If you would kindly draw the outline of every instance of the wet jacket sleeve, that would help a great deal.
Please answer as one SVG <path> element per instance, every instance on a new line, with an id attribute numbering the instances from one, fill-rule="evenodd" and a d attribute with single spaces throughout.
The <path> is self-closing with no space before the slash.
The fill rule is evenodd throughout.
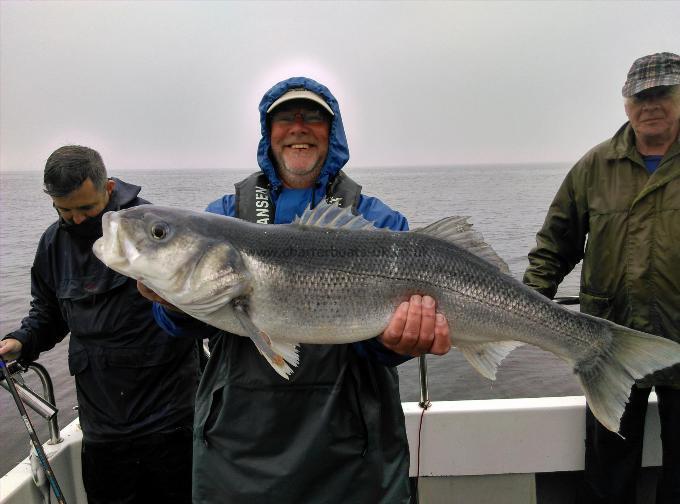
<path id="1" fill-rule="evenodd" d="M 583 257 L 586 238 L 588 231 L 588 215 L 584 205 L 581 200 L 584 193 L 578 180 L 580 170 L 578 164 L 568 174 L 558 191 L 549 209 L 543 225 L 536 238 L 537 245 L 528 254 L 529 264 L 523 278 L 524 283 L 551 299 L 555 296 L 558 286 L 565 277 Z"/>
<path id="2" fill-rule="evenodd" d="M 22 343 L 21 361 L 35 361 L 41 352 L 52 348 L 68 334 L 69 329 L 61 314 L 55 293 L 47 284 L 39 273 L 38 258 L 31 269 L 31 288 L 32 300 L 28 316 L 22 320 L 21 327 L 17 330 L 6 335 L 3 339 L 10 338 L 16 339 Z"/>
<path id="3" fill-rule="evenodd" d="M 223 197 L 212 202 L 206 207 L 205 211 L 221 215 L 229 216 L 233 217 L 236 213 L 235 204 L 235 195 L 229 194 L 223 196 Z"/>
<path id="4" fill-rule="evenodd" d="M 408 231 L 408 220 L 400 213 L 391 209 L 378 198 L 361 195 L 357 206 L 357 210 L 363 217 L 372 222 L 376 227 L 384 229 L 389 229 L 393 231 Z"/>
<path id="5" fill-rule="evenodd" d="M 181 312 L 176 312 L 166 309 L 158 303 L 153 303 L 152 312 L 157 324 L 167 333 L 176 337 L 189 337 L 206 339 L 210 337 L 220 330 Z"/>

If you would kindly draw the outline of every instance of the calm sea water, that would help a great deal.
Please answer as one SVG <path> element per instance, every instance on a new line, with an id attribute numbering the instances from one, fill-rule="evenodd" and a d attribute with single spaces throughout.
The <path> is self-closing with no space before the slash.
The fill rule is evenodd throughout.
<path id="1" fill-rule="evenodd" d="M 408 217 L 412 229 L 450 215 L 466 215 L 509 266 L 514 276 L 520 279 L 527 264 L 526 254 L 533 245 L 535 234 L 542 224 L 547 208 L 569 167 L 565 164 L 546 165 L 500 165 L 386 169 L 348 169 L 348 174 L 362 184 L 364 193 L 377 196 Z M 30 298 L 30 270 L 36 246 L 43 230 L 57 218 L 49 198 L 42 193 L 42 172 L 2 172 L 0 176 L 0 336 L 14 330 L 28 311 Z M 503 363 L 494 382 L 483 379 L 455 350 L 442 358 L 428 357 L 430 400 L 454 400 L 579 395 L 580 390 L 569 368 L 560 359 L 533 347 L 525 346 L 514 351 Z M 154 203 L 201 210 L 211 201 L 233 190 L 233 184 L 246 176 L 250 171 L 176 171 L 114 172 L 110 174 L 143 187 L 141 195 Z M 24 426 L 8 392 L 0 388 L 0 437 L 2 448 L 0 475 L 4 474 L 27 454 L 28 440 Z M 60 425 L 64 426 L 77 415 L 72 409 L 76 403 L 74 385 L 67 368 L 68 337 L 51 351 L 43 354 L 39 360 L 49 371 L 54 382 Z M 402 401 L 417 401 L 419 397 L 417 360 L 399 366 Z M 557 295 L 578 295 L 578 273 L 576 269 L 562 284 Z M 43 441 L 48 438 L 47 426 L 33 413 L 32 419 Z M 27 383 L 40 390 L 35 380 L 30 377 Z"/>

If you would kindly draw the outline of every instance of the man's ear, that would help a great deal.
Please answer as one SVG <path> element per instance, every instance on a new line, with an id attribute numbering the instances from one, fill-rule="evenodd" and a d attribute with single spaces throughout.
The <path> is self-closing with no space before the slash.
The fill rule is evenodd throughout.
<path id="1" fill-rule="evenodd" d="M 106 185 L 106 190 L 109 195 L 110 195 L 115 187 L 115 180 L 111 179 L 108 179 Z"/>

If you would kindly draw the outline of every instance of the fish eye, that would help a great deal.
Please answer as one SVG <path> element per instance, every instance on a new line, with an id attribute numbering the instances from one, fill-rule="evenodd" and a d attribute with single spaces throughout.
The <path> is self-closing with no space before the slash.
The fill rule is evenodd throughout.
<path id="1" fill-rule="evenodd" d="M 151 235 L 155 240 L 162 240 L 168 235 L 169 231 L 169 227 L 166 223 L 162 222 L 158 222 L 151 225 L 150 231 Z"/>

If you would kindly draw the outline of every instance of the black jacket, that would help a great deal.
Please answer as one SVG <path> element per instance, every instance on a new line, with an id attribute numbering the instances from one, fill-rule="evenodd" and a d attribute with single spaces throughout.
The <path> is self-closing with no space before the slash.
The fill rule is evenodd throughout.
<path id="1" fill-rule="evenodd" d="M 70 373 L 75 376 L 81 426 L 86 441 L 100 441 L 135 437 L 192 426 L 194 399 L 198 381 L 197 346 L 193 339 L 172 338 L 157 326 L 151 312 L 152 303 L 139 295 L 135 281 L 109 269 L 91 252 L 95 238 L 84 238 L 68 232 L 56 221 L 45 232 L 41 238 L 31 271 L 32 300 L 29 315 L 22 320 L 21 328 L 7 335 L 22 342 L 22 360 L 36 360 L 41 352 L 51 349 L 70 332 L 69 356 L 68 361 Z M 106 210 L 116 210 L 148 203 L 137 196 L 141 188 L 116 179 L 116 185 Z"/>

